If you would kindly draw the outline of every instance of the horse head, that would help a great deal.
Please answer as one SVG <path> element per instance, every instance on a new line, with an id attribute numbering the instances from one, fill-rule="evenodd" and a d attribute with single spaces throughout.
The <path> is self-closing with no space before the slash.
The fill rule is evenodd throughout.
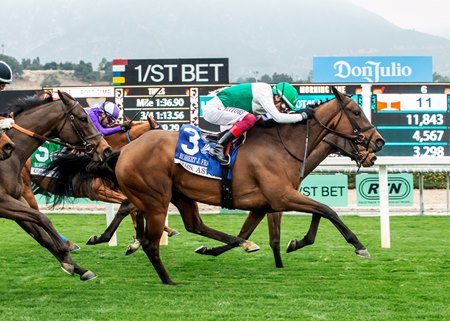
<path id="1" fill-rule="evenodd" d="M 58 126 L 57 131 L 54 135 L 60 138 L 64 142 L 70 144 L 72 148 L 85 153 L 92 157 L 94 161 L 100 161 L 111 154 L 111 148 L 95 127 L 90 118 L 80 104 L 72 96 L 65 92 L 58 91 L 59 100 L 56 100 L 51 103 L 62 105 L 63 117 L 62 126 Z"/>
<path id="2" fill-rule="evenodd" d="M 354 152 L 358 154 L 364 151 L 368 153 L 375 153 L 381 150 L 385 143 L 384 139 L 367 118 L 359 105 L 347 95 L 342 94 L 333 86 L 332 91 L 336 98 L 319 106 L 316 111 L 314 117 L 321 126 L 326 129 L 327 133 L 332 133 L 348 141 Z M 335 106 L 333 110 L 331 106 Z"/>

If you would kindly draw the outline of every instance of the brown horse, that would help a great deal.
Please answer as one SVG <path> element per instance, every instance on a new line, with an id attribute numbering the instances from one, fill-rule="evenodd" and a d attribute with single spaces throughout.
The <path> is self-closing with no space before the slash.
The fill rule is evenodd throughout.
<path id="1" fill-rule="evenodd" d="M 54 194 L 56 197 L 55 203 L 59 203 L 65 197 L 85 198 L 86 197 L 94 201 L 99 201 L 111 203 L 121 204 L 113 220 L 107 230 L 100 237 L 94 236 L 90 237 L 87 243 L 89 245 L 104 243 L 109 241 L 122 220 L 130 213 L 134 225 L 136 228 L 136 207 L 130 203 L 124 194 L 117 188 L 110 188 L 104 185 L 100 178 L 92 180 L 84 179 L 81 172 L 71 178 L 73 184 L 69 190 L 60 185 L 58 181 L 50 176 L 35 176 L 31 177 L 31 158 L 27 160 L 22 172 L 22 177 L 24 185 L 23 196 L 32 208 L 39 210 L 38 204 L 32 189 L 32 180 L 37 184 L 38 188 L 46 193 Z M 147 121 L 136 121 L 130 122 L 131 128 L 125 132 L 119 132 L 104 137 L 114 151 L 120 150 L 123 146 L 136 139 L 149 130 L 160 129 L 159 125 L 152 117 L 148 117 Z M 133 252 L 139 248 L 140 244 L 138 241 L 128 246 L 127 254 Z M 163 229 L 171 236 L 178 235 L 177 231 L 167 226 Z"/>
<path id="2" fill-rule="evenodd" d="M 51 140 L 58 137 L 63 145 L 82 151 L 96 161 L 102 160 L 111 153 L 111 148 L 97 131 L 89 117 L 79 103 L 66 93 L 58 92 L 60 99 L 53 102 L 51 98 L 43 99 L 37 96 L 23 98 L 19 100 L 12 106 L 10 112 L 15 116 L 15 123 L 9 131 L 8 135 L 16 146 L 15 152 L 7 159 L 0 162 L 0 217 L 15 221 L 43 246 L 47 248 L 61 263 L 62 269 L 71 274 L 76 273 L 80 275 L 81 281 L 96 278 L 94 273 L 80 267 L 73 262 L 67 248 L 59 237 L 57 232 L 48 218 L 37 210 L 30 208 L 22 197 L 22 188 L 21 171 L 26 161 L 35 149 L 42 144 L 44 140 Z"/>
<path id="3" fill-rule="evenodd" d="M 376 155 L 351 144 L 344 138 L 330 133 L 322 140 L 317 147 L 311 154 L 307 156 L 305 163 L 304 177 L 310 174 L 322 161 L 327 156 L 332 153 L 338 153 L 349 157 L 356 162 L 357 166 L 369 167 L 374 165 L 376 160 Z M 282 217 L 282 212 L 275 212 L 271 213 L 267 213 L 267 217 L 269 234 L 269 244 L 274 255 L 275 265 L 278 269 L 283 267 L 280 251 L 281 221 Z M 302 240 L 293 240 L 289 242 L 287 250 L 288 253 L 314 243 L 318 228 L 320 216 L 313 214 L 313 218 L 308 232 Z M 261 213 L 251 210 L 238 235 L 243 238 L 249 238 L 263 218 L 266 213 Z M 218 256 L 235 247 L 230 245 L 225 245 L 209 249 L 203 245 L 195 250 L 196 253 L 206 255 Z M 369 257 L 369 252 L 356 250 L 356 254 L 365 257 Z"/>
<path id="4" fill-rule="evenodd" d="M 315 117 L 306 124 L 280 124 L 273 128 L 254 128 L 248 132 L 246 143 L 240 147 L 233 169 L 233 197 L 234 207 L 260 213 L 283 211 L 297 211 L 310 213 L 317 217 L 325 217 L 333 223 L 348 242 L 352 244 L 358 252 L 363 253 L 366 249 L 353 232 L 346 226 L 335 212 L 327 206 L 297 192 L 301 180 L 299 173 L 304 157 L 312 154 L 323 139 L 330 133 L 342 137 L 356 145 L 364 146 L 368 152 L 378 152 L 384 144 L 384 140 L 371 124 L 355 101 L 332 88 L 336 98 L 323 104 L 316 108 Z M 255 244 L 239 237 L 235 237 L 213 229 L 204 224 L 198 212 L 197 201 L 213 205 L 221 205 L 221 183 L 217 180 L 194 175 L 173 162 L 179 133 L 162 131 L 150 131 L 124 147 L 119 153 L 114 153 L 103 166 L 90 165 L 92 173 L 109 180 L 109 184 L 117 184 L 146 220 L 146 227 L 142 244 L 144 250 L 163 283 L 173 284 L 159 256 L 159 240 L 162 234 L 170 201 L 178 208 L 187 230 L 234 246 L 239 245 L 247 251 L 258 250 Z M 197 142 L 193 136 L 191 142 L 195 148 Z M 147 155 L 159 155 L 151 158 Z M 115 172 L 111 171 L 111 167 L 115 168 Z"/>
<path id="5" fill-rule="evenodd" d="M 12 141 L 3 130 L 0 130 L 0 161 L 6 159 L 10 157 L 15 147 L 14 143 Z"/>

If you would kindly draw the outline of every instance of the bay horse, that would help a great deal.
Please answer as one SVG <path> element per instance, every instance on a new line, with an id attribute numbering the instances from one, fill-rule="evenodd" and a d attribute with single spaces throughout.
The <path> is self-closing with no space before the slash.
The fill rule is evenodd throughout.
<path id="1" fill-rule="evenodd" d="M 37 96 L 32 96 L 19 99 L 11 106 L 8 115 L 14 115 L 15 123 L 12 128 L 8 131 L 8 135 L 16 147 L 15 152 L 7 159 L 0 162 L 0 217 L 13 220 L 27 232 L 40 244 L 51 252 L 59 261 L 63 270 L 70 274 L 79 274 L 81 280 L 89 280 L 96 277 L 95 273 L 80 267 L 72 259 L 67 248 L 59 236 L 48 217 L 34 209 L 30 208 L 22 196 L 22 188 L 21 171 L 26 161 L 31 155 L 45 140 L 50 141 L 57 137 L 61 140 L 60 144 L 83 152 L 94 161 L 102 161 L 112 152 L 111 148 L 96 129 L 89 117 L 80 104 L 68 94 L 64 92 L 58 92 L 59 99 L 55 100 L 50 97 L 44 98 Z"/>
<path id="2" fill-rule="evenodd" d="M 305 156 L 312 154 L 329 132 L 344 138 L 356 145 L 363 146 L 369 152 L 379 152 L 385 143 L 383 138 L 368 120 L 359 106 L 353 99 L 339 92 L 333 87 L 335 98 L 317 107 L 313 118 L 306 124 L 279 124 L 273 128 L 252 128 L 248 133 L 246 141 L 239 149 L 233 169 L 233 206 L 237 208 L 262 213 L 285 211 L 300 211 L 329 219 L 341 233 L 347 241 L 353 245 L 357 251 L 366 251 L 365 247 L 332 209 L 298 192 L 300 181 L 299 172 Z M 117 185 L 145 218 L 146 226 L 141 246 L 164 284 L 174 284 L 163 264 L 159 254 L 159 240 L 162 234 L 170 201 L 178 208 L 187 231 L 202 235 L 235 246 L 241 246 L 248 252 L 260 249 L 252 242 L 212 229 L 204 224 L 199 214 L 197 202 L 219 206 L 221 202 L 221 183 L 216 180 L 192 174 L 173 162 L 179 133 L 163 131 L 150 131 L 111 155 L 106 162 L 100 165 L 93 163 L 89 165 L 92 174 L 102 178 L 110 184 Z M 200 137 L 193 137 L 189 140 L 194 150 Z"/>
<path id="3" fill-rule="evenodd" d="M 12 141 L 7 135 L 4 130 L 0 130 L 0 161 L 9 158 L 15 148 L 15 145 Z"/>
<path id="4" fill-rule="evenodd" d="M 344 138 L 330 133 L 322 140 L 317 147 L 306 159 L 304 173 L 304 177 L 308 176 L 329 154 L 339 154 L 349 157 L 356 162 L 357 167 L 370 167 L 374 165 L 376 160 L 376 155 L 350 143 Z M 283 264 L 280 252 L 280 245 L 282 212 L 275 212 L 271 213 L 267 213 L 267 218 L 269 234 L 269 244 L 273 252 L 276 268 L 282 268 Z M 288 244 L 287 253 L 294 251 L 308 245 L 312 245 L 315 241 L 318 229 L 320 219 L 319 215 L 313 214 L 311 223 L 308 231 L 302 240 L 291 240 Z M 243 238 L 249 238 L 266 214 L 261 212 L 254 211 L 250 211 L 238 235 Z M 194 252 L 204 255 L 218 256 L 235 247 L 229 244 L 208 249 L 206 246 L 199 246 Z M 367 250 L 361 250 L 355 249 L 357 255 L 367 258 L 371 256 Z"/>
<path id="5" fill-rule="evenodd" d="M 71 180 L 73 185 L 68 189 L 61 185 L 58 180 L 49 175 L 44 171 L 43 175 L 31 176 L 31 158 L 29 158 L 25 164 L 21 174 L 24 185 L 23 196 L 29 205 L 34 209 L 39 210 L 38 204 L 35 195 L 33 191 L 32 182 L 36 183 L 38 189 L 42 191 L 46 194 L 50 193 L 55 196 L 54 205 L 61 203 L 65 197 L 80 198 L 88 198 L 91 200 L 119 204 L 121 204 L 113 220 L 106 231 L 101 236 L 91 236 L 87 242 L 88 245 L 92 245 L 109 242 L 118 226 L 125 217 L 130 214 L 134 225 L 136 229 L 136 207 L 130 203 L 124 194 L 117 188 L 111 188 L 103 184 L 100 178 L 90 180 L 83 176 L 83 172 L 79 172 L 69 178 L 65 177 L 62 181 Z M 136 139 L 149 130 L 155 130 L 161 127 L 153 118 L 149 116 L 146 121 L 134 121 L 130 122 L 131 128 L 125 132 L 118 132 L 104 137 L 106 141 L 114 151 L 120 150 L 123 146 Z M 126 254 L 130 254 L 139 248 L 140 244 L 137 240 L 134 243 L 129 245 Z M 177 235 L 179 232 L 167 226 L 163 229 L 171 236 Z"/>

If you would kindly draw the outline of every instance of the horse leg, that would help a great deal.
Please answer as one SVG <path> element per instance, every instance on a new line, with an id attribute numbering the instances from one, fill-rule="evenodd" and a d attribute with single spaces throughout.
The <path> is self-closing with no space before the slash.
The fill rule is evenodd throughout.
<path id="1" fill-rule="evenodd" d="M 347 227 L 339 217 L 336 212 L 326 205 L 318 202 L 297 192 L 296 190 L 286 192 L 284 204 L 273 204 L 282 207 L 286 210 L 289 210 L 310 213 L 314 215 L 318 215 L 328 219 L 338 230 L 346 240 L 349 243 L 355 247 L 355 252 L 358 256 L 369 258 L 370 254 L 354 233 Z"/>
<path id="2" fill-rule="evenodd" d="M 183 220 L 183 222 L 187 231 L 220 241 L 233 247 L 242 246 L 246 252 L 251 252 L 259 250 L 259 246 L 252 242 L 240 237 L 236 237 L 211 228 L 205 225 L 200 216 L 197 203 L 194 201 L 181 195 L 174 194 L 171 201 L 178 209 Z"/>
<path id="3" fill-rule="evenodd" d="M 135 210 L 134 205 L 130 203 L 128 199 L 124 199 L 121 204 L 117 212 L 112 221 L 108 226 L 104 232 L 99 236 L 91 236 L 88 240 L 86 244 L 88 245 L 92 245 L 109 242 L 113 235 L 116 231 L 120 224 L 127 215 Z"/>
<path id="4" fill-rule="evenodd" d="M 283 265 L 280 252 L 280 242 L 281 228 L 281 224 L 282 212 L 274 212 L 267 215 L 269 234 L 269 243 L 274 255 L 275 264 L 277 268 L 283 268 Z"/>
<path id="5" fill-rule="evenodd" d="M 161 260 L 160 255 L 159 246 L 160 248 L 160 239 L 162 235 L 164 226 L 165 218 L 167 214 L 162 211 L 159 213 L 142 213 L 146 219 L 146 227 L 144 235 L 143 235 L 141 244 L 143 249 L 153 266 L 161 280 L 163 284 L 172 285 L 176 285 L 171 279 Z"/>
<path id="6" fill-rule="evenodd" d="M 255 211 L 250 211 L 238 235 L 240 237 L 245 239 L 249 238 L 252 233 L 264 217 L 265 213 L 263 212 L 259 213 Z M 199 254 L 206 255 L 218 256 L 225 252 L 231 250 L 237 246 L 226 244 L 221 246 L 220 246 L 209 249 L 205 246 L 201 246 L 194 251 Z"/>
<path id="7" fill-rule="evenodd" d="M 302 240 L 298 240 L 296 239 L 289 241 L 287 248 L 287 253 L 297 250 L 309 245 L 312 245 L 315 241 L 321 217 L 318 215 L 313 214 L 312 217 L 309 229 L 307 233 Z"/>
<path id="8" fill-rule="evenodd" d="M 125 255 L 129 255 L 132 254 L 138 250 L 141 246 L 141 242 L 143 238 L 144 232 L 144 217 L 140 213 L 139 211 L 135 211 L 130 215 L 133 219 L 133 223 L 135 227 L 136 233 L 134 243 L 128 245 Z"/>
<path id="9" fill-rule="evenodd" d="M 76 274 L 80 275 L 80 280 L 85 281 L 92 280 L 96 278 L 96 274 L 93 272 L 86 269 L 82 268 L 72 261 L 71 256 L 65 258 L 60 255 L 57 249 L 50 236 L 39 226 L 35 224 L 30 222 L 20 221 L 16 221 L 17 224 L 31 236 L 42 246 L 55 256 L 61 264 L 61 268 L 67 273 L 71 275 Z"/>

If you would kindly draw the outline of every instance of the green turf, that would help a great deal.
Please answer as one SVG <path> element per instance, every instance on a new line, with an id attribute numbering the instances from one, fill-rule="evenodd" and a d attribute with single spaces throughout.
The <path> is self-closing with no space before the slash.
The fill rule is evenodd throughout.
<path id="1" fill-rule="evenodd" d="M 450 320 L 450 217 L 391 217 L 391 249 L 380 249 L 379 218 L 346 216 L 342 218 L 368 248 L 373 257 L 368 260 L 357 257 L 335 228 L 327 221 L 322 221 L 315 245 L 286 255 L 284 247 L 290 238 L 301 238 L 309 225 L 309 216 L 283 216 L 282 236 L 284 269 L 276 269 L 268 242 L 267 225 L 265 219 L 251 239 L 261 246 L 261 251 L 246 254 L 240 249 L 235 249 L 219 257 L 208 257 L 195 254 L 192 250 L 201 245 L 213 246 L 220 243 L 184 231 L 180 216 L 174 215 L 169 216 L 169 224 L 181 232 L 179 236 L 169 239 L 169 246 L 161 248 L 161 257 L 171 277 L 179 285 L 173 286 L 163 285 L 142 250 L 131 256 L 124 256 L 125 247 L 132 235 L 130 220 L 125 221 L 118 233 L 119 247 L 103 245 L 87 247 L 83 242 L 91 235 L 104 229 L 105 219 L 103 215 L 63 215 L 51 214 L 51 218 L 57 228 L 82 246 L 73 256 L 77 263 L 96 272 L 99 276 L 95 281 L 84 283 L 63 273 L 55 259 L 11 221 L 0 220 L 0 320 L 63 320 L 67 321 L 110 320 L 314 320 L 350 321 Z M 236 233 L 244 219 L 243 215 L 204 215 L 203 219 L 209 225 L 230 233 Z"/>

